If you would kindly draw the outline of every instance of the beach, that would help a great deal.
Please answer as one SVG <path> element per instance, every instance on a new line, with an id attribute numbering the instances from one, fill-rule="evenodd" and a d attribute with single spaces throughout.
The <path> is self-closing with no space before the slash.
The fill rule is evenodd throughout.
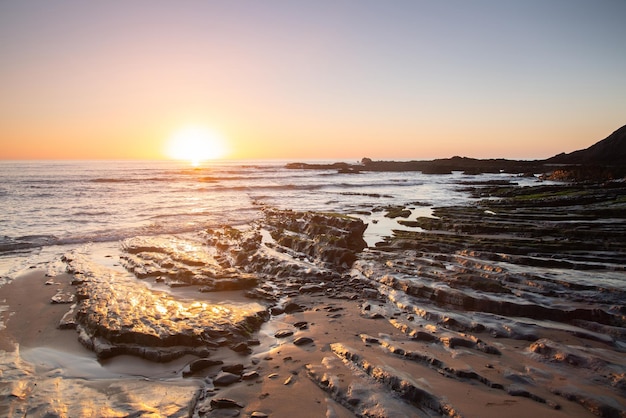
<path id="1" fill-rule="evenodd" d="M 344 213 L 303 208 L 296 198 L 279 207 L 257 197 L 269 190 L 254 191 L 256 214 L 248 219 L 145 235 L 133 231 L 118 241 L 74 243 L 69 239 L 41 251 L 4 258 L 22 266 L 6 273 L 0 290 L 2 374 L 0 413 L 7 416 L 253 416 L 368 417 L 425 416 L 482 417 L 537 415 L 555 417 L 625 416 L 626 336 L 624 319 L 626 230 L 623 184 L 523 183 L 503 175 L 439 177 L 433 180 L 449 187 L 448 205 L 426 206 L 423 201 L 439 192 L 407 198 L 430 185 L 418 181 L 413 188 L 392 179 L 376 195 L 366 187 L 348 188 L 345 177 L 324 171 L 324 179 L 308 171 L 301 181 L 319 194 L 350 199 L 324 205 L 349 208 Z M 318 180 L 337 183 L 319 187 L 310 183 Z M 380 173 L 373 173 L 358 181 L 369 182 Z M 394 204 L 379 204 L 397 195 Z M 287 193 L 301 193 L 285 186 Z"/>

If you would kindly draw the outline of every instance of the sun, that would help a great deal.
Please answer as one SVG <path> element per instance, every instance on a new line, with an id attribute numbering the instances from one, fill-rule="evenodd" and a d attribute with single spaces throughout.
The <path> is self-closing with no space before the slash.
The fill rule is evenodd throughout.
<path id="1" fill-rule="evenodd" d="M 178 130 L 172 134 L 168 141 L 166 152 L 169 157 L 173 159 L 189 161 L 194 167 L 205 161 L 222 158 L 226 153 L 225 141 L 222 136 L 218 132 L 199 126 L 188 126 Z"/>

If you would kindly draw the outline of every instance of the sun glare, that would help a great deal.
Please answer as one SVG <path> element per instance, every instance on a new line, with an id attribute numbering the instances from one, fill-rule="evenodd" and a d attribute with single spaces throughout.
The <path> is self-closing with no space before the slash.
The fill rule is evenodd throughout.
<path id="1" fill-rule="evenodd" d="M 177 131 L 170 137 L 167 147 L 167 154 L 170 158 L 175 159 L 189 161 L 193 166 L 197 166 L 204 161 L 221 158 L 225 155 L 226 151 L 224 141 L 221 135 L 216 132 L 202 127 L 195 126 L 183 128 Z"/>

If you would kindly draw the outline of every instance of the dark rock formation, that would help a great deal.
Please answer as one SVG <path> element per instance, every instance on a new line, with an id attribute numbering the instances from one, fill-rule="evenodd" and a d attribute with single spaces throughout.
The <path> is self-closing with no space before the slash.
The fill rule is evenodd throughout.
<path id="1" fill-rule="evenodd" d="M 615 131 L 606 138 L 585 149 L 575 151 L 567 154 L 563 153 L 546 160 L 546 163 L 553 164 L 577 164 L 622 166 L 626 165 L 626 125 Z"/>
<path id="2" fill-rule="evenodd" d="M 265 222 L 245 232 L 231 227 L 205 231 L 204 242 L 168 236 L 138 237 L 124 241 L 122 247 L 125 253 L 122 258 L 124 266 L 138 278 L 145 280 L 150 279 L 177 287 L 183 284 L 196 286 L 202 292 L 247 290 L 249 296 L 273 302 L 282 297 L 285 305 L 270 310 L 275 315 L 300 311 L 304 307 L 283 297 L 292 290 L 293 294 L 323 292 L 334 280 L 338 284 L 342 279 L 341 272 L 350 268 L 365 245 L 362 236 L 366 226 L 361 220 L 337 214 L 305 213 L 267 209 Z M 269 317 L 265 306 L 253 303 L 246 307 L 184 302 L 164 293 L 155 292 L 131 279 L 109 271 L 100 271 L 81 256 L 69 253 L 65 258 L 70 273 L 81 279 L 75 281 L 75 293 L 63 298 L 68 302 L 77 301 L 60 325 L 64 328 L 77 328 L 80 341 L 102 358 L 130 354 L 156 361 L 167 361 L 185 354 L 208 355 L 207 350 L 226 345 L 236 352 L 246 354 L 250 352 L 249 337 Z M 268 238 L 264 243 L 261 227 Z M 347 281 L 340 286 L 349 287 Z"/>
<path id="3" fill-rule="evenodd" d="M 417 222 L 426 232 L 395 231 L 393 236 L 377 246 L 381 250 L 399 252 L 406 259 L 394 261 L 395 271 L 404 271 L 408 268 L 419 271 L 419 278 L 404 279 L 399 275 L 384 275 L 378 278 L 381 283 L 415 297 L 422 298 L 442 307 L 448 306 L 467 311 L 485 312 L 512 317 L 523 317 L 571 323 L 577 321 L 622 327 L 626 326 L 622 312 L 615 309 L 626 296 L 623 290 L 579 281 L 569 281 L 567 276 L 541 273 L 544 268 L 579 271 L 625 271 L 623 260 L 626 256 L 626 187 L 621 182 L 607 185 L 568 185 L 521 188 L 509 186 L 484 186 L 473 191 L 478 196 L 507 196 L 499 200 L 487 200 L 474 207 L 451 207 L 434 209 L 435 218 L 418 218 Z M 517 273 L 507 270 L 507 265 L 520 266 Z M 605 302 L 600 308 L 598 300 Z M 569 298 L 571 303 L 562 303 Z"/>
<path id="4" fill-rule="evenodd" d="M 530 175 L 534 173 L 554 173 L 550 178 L 562 180 L 588 181 L 593 180 L 622 178 L 626 176 L 626 126 L 622 126 L 608 137 L 585 149 L 572 152 L 568 154 L 563 153 L 547 159 L 530 161 L 522 160 L 492 159 L 479 159 L 455 156 L 451 158 L 431 160 L 411 161 L 375 161 L 369 158 L 363 158 L 360 164 L 339 163 L 325 164 L 291 163 L 285 166 L 290 169 L 335 170 L 341 173 L 354 173 L 370 171 L 381 172 L 417 171 L 427 174 L 449 174 L 455 171 L 461 171 L 468 175 L 503 172 Z"/>
<path id="5" fill-rule="evenodd" d="M 216 386 L 228 386 L 232 384 L 241 380 L 241 376 L 240 375 L 222 371 L 213 379 L 213 384 Z"/>
<path id="6" fill-rule="evenodd" d="M 211 400 L 210 404 L 212 408 L 220 409 L 233 408 L 243 408 L 244 406 L 236 401 L 231 399 L 225 398 L 217 398 Z"/>
<path id="7" fill-rule="evenodd" d="M 193 375 L 193 374 L 214 366 L 223 364 L 223 361 L 219 360 L 215 360 L 207 358 L 203 358 L 192 361 L 183 371 L 183 376 L 186 377 Z"/>
<path id="8" fill-rule="evenodd" d="M 312 260 L 318 260 L 332 268 L 342 270 L 349 268 L 356 259 L 356 254 L 365 248 L 366 244 L 362 237 L 366 227 L 362 220 L 338 214 L 331 214 L 267 210 L 266 214 L 268 226 L 273 237 L 277 244 L 307 256 Z"/>
<path id="9" fill-rule="evenodd" d="M 76 288 L 78 302 L 73 310 L 74 321 L 79 332 L 79 340 L 101 358 L 124 354 L 136 355 L 154 361 L 167 361 L 186 354 L 193 354 L 204 357 L 220 337 L 234 342 L 243 341 L 267 319 L 266 308 L 255 303 L 247 308 L 222 305 L 208 306 L 208 304 L 184 302 L 162 293 L 155 293 L 137 282 L 109 271 L 90 270 L 90 263 L 79 255 L 69 254 L 65 256 L 69 272 L 81 271 L 83 279 Z"/>
<path id="10" fill-rule="evenodd" d="M 368 158 L 363 158 L 360 164 L 338 163 L 328 164 L 288 163 L 285 168 L 294 169 L 325 170 L 333 170 L 337 169 L 339 173 L 372 172 L 388 172 L 419 171 L 425 174 L 449 174 L 453 171 L 461 171 L 469 175 L 484 173 L 490 173 L 505 172 L 514 173 L 543 172 L 544 163 L 540 161 L 521 161 L 501 159 L 478 159 L 456 156 L 451 158 L 443 159 L 415 161 L 374 161 Z"/>
<path id="11" fill-rule="evenodd" d="M 296 338 L 293 342 L 294 345 L 299 346 L 313 344 L 314 340 L 312 338 L 308 337 L 301 336 L 301 337 Z"/>

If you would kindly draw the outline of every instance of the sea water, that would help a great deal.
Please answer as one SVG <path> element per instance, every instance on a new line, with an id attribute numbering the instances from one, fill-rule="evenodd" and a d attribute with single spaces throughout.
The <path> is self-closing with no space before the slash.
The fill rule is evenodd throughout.
<path id="1" fill-rule="evenodd" d="M 413 209 L 412 217 L 429 216 L 432 207 L 467 203 L 472 198 L 459 186 L 462 181 L 508 180 L 529 183 L 537 180 L 520 178 L 509 174 L 487 174 L 469 177 L 459 172 L 447 175 L 425 175 L 420 172 L 364 172 L 356 174 L 340 173 L 336 170 L 306 170 L 286 168 L 286 161 L 219 161 L 195 168 L 186 163 L 167 161 L 32 161 L 20 162 L 0 161 L 0 273 L 5 279 L 32 265 L 48 262 L 70 249 L 89 243 L 107 243 L 113 245 L 122 240 L 135 236 L 190 233 L 221 225 L 245 225 L 261 217 L 263 207 L 309 211 L 335 212 L 360 216 L 367 222 L 366 240 L 371 246 L 399 225 L 396 221 L 384 218 L 382 212 L 372 213 L 372 208 L 394 205 L 410 205 Z"/>

